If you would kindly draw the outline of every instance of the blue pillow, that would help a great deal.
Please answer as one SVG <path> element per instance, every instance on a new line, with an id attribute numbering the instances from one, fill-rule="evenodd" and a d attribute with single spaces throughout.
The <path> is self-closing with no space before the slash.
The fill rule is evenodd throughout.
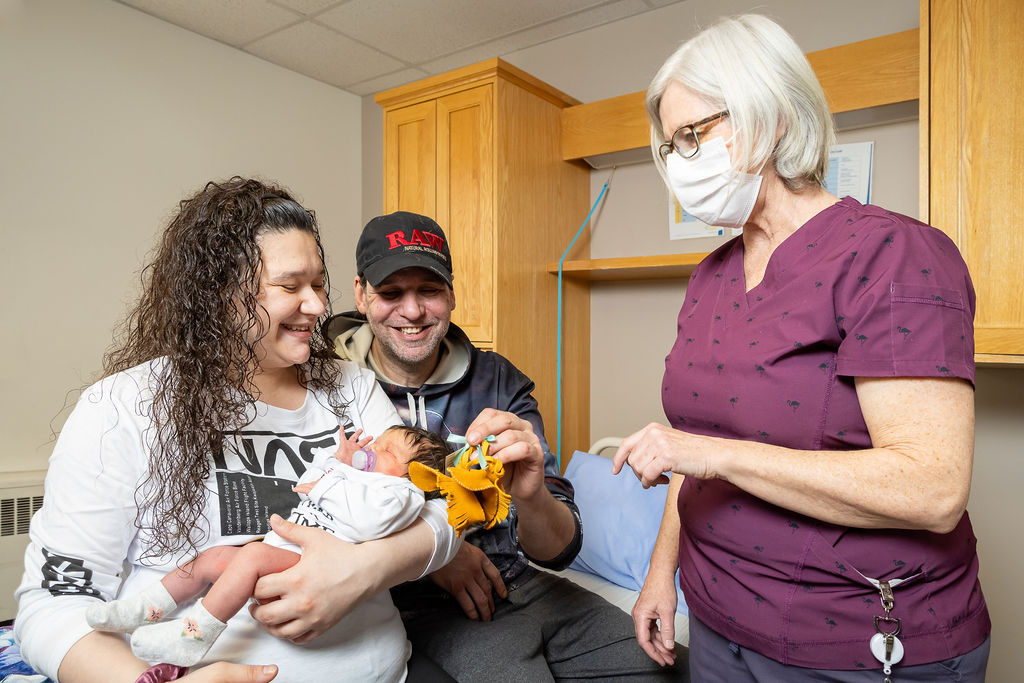
<path id="1" fill-rule="evenodd" d="M 575 569 L 597 575 L 628 589 L 640 590 L 649 569 L 650 558 L 663 515 L 668 486 L 659 486 L 645 490 L 628 466 L 617 476 L 611 473 L 612 461 L 599 455 L 575 451 L 564 474 L 572 483 L 583 524 L 583 543 L 580 553 L 570 566 Z M 678 612 L 687 612 L 677 580 Z"/>

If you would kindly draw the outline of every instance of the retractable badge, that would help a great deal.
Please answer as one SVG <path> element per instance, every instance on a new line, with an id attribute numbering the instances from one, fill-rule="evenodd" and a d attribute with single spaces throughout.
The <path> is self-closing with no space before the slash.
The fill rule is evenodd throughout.
<path id="1" fill-rule="evenodd" d="M 904 655 L 904 649 L 903 645 L 897 636 L 901 629 L 901 623 L 900 619 L 889 616 L 894 604 L 892 588 L 888 581 L 879 581 L 877 585 L 881 594 L 883 608 L 885 612 L 885 616 L 874 616 L 876 632 L 870 640 L 869 647 L 874 657 L 883 664 L 884 683 L 891 683 L 892 665 L 896 664 L 901 661 Z"/>

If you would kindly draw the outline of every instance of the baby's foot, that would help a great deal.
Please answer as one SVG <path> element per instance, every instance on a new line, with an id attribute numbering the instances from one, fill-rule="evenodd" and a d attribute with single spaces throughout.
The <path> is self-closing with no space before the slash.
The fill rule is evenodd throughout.
<path id="1" fill-rule="evenodd" d="M 86 612 L 86 620 L 94 630 L 131 633 L 144 624 L 151 624 L 161 621 L 165 613 L 173 610 L 177 605 L 162 583 L 158 582 L 134 595 L 108 602 L 98 602 L 90 605 Z"/>
<path id="2" fill-rule="evenodd" d="M 226 623 L 222 622 L 208 612 L 200 601 L 182 618 L 151 625 L 143 626 L 134 632 L 131 639 L 131 647 L 136 656 L 147 662 L 162 662 L 182 666 L 190 667 L 200 662 L 226 627 Z"/>

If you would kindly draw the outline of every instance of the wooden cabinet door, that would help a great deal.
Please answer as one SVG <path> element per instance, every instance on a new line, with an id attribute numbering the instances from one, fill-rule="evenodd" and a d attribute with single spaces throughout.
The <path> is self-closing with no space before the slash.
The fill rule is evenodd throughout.
<path id="1" fill-rule="evenodd" d="M 495 256 L 493 252 L 495 223 L 494 210 L 494 101 L 492 85 L 483 85 L 437 99 L 437 154 L 436 219 L 448 236 L 453 259 L 454 285 L 457 305 L 452 318 L 467 334 L 472 341 L 488 346 L 494 344 L 494 276 Z"/>
<path id="2" fill-rule="evenodd" d="M 386 213 L 403 210 L 434 217 L 436 212 L 436 107 L 434 101 L 429 101 L 385 112 L 384 123 L 384 200 Z"/>
<path id="3" fill-rule="evenodd" d="M 978 297 L 975 323 L 976 353 L 986 355 L 1024 355 L 1024 213 L 1024 117 L 1020 117 L 1018 101 L 1024 82 L 1024 3 L 1019 0 L 925 0 L 921 19 L 927 18 L 929 70 L 929 221 L 955 239 L 970 269 Z"/>

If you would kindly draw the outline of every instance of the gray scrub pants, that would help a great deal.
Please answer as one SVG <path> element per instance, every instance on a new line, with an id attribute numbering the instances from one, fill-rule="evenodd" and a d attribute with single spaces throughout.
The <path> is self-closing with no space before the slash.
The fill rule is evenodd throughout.
<path id="1" fill-rule="evenodd" d="M 647 656 L 637 644 L 631 617 L 599 596 L 569 581 L 542 571 L 538 571 L 523 582 L 508 586 L 508 600 L 495 599 L 496 610 L 491 622 L 471 621 L 453 599 L 402 611 L 402 615 L 414 652 L 429 657 L 459 682 L 493 681 L 532 683 L 547 681 L 688 681 L 687 649 L 678 644 L 676 666 L 662 668 Z"/>
<path id="2" fill-rule="evenodd" d="M 689 621 L 690 643 L 690 674 L 693 680 L 700 683 L 755 683 L 762 682 L 809 683 L 881 683 L 885 678 L 880 668 L 851 671 L 814 669 L 785 665 L 725 639 L 691 615 Z M 991 639 L 987 637 L 981 646 L 961 656 L 934 663 L 910 666 L 893 665 L 890 677 L 893 683 L 935 683 L 944 681 L 968 683 L 984 683 Z"/>

